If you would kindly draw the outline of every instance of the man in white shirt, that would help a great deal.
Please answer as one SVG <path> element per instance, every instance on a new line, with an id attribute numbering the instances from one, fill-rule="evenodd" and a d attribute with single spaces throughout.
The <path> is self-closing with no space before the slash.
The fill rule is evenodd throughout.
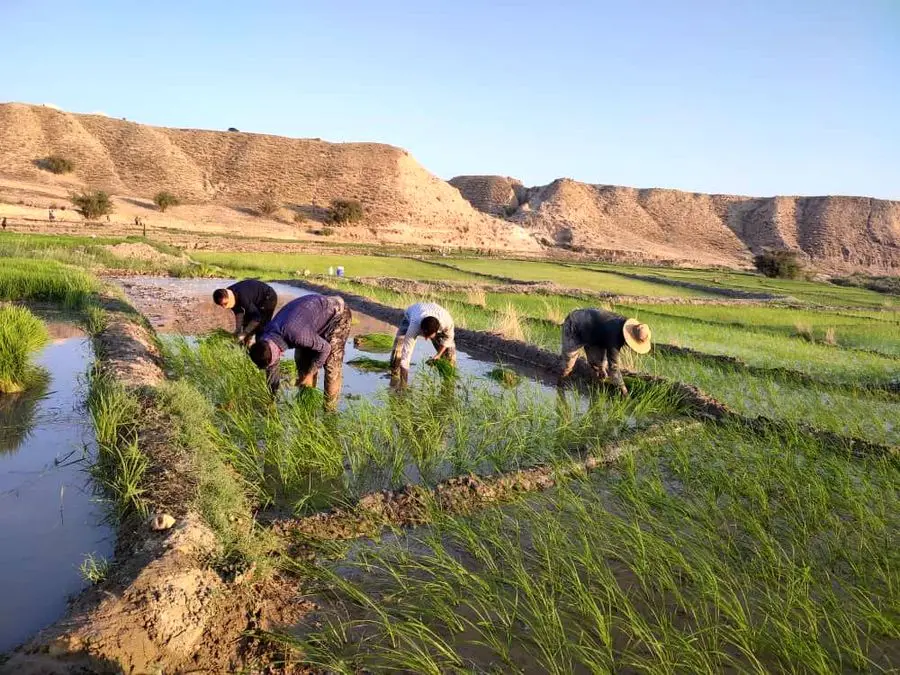
<path id="1" fill-rule="evenodd" d="M 391 375 L 393 383 L 403 385 L 407 383 L 409 370 L 416 340 L 420 336 L 431 341 L 437 351 L 434 360 L 445 359 L 456 365 L 456 355 L 454 323 L 449 312 L 438 304 L 430 302 L 415 303 L 407 309 L 396 334 L 391 357 Z"/>

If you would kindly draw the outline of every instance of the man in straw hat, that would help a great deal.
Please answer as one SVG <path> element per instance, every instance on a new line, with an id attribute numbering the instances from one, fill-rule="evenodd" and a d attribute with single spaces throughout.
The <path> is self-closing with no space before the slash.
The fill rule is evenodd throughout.
<path id="1" fill-rule="evenodd" d="M 646 354 L 651 349 L 651 333 L 647 325 L 606 310 L 589 308 L 574 310 L 567 316 L 562 329 L 562 355 L 564 362 L 563 371 L 559 379 L 560 385 L 571 372 L 576 362 L 579 350 L 583 347 L 588 361 L 599 378 L 608 379 L 619 388 L 622 395 L 628 394 L 618 363 L 620 351 L 626 344 L 638 354 Z"/>

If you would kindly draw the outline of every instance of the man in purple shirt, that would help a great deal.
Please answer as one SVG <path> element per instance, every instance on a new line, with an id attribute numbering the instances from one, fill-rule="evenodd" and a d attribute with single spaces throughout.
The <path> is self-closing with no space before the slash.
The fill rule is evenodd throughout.
<path id="1" fill-rule="evenodd" d="M 292 300 L 282 308 L 249 350 L 250 357 L 257 366 L 265 369 L 270 389 L 274 396 L 280 385 L 279 364 L 282 354 L 289 349 L 295 349 L 295 361 L 298 373 L 298 386 L 316 387 L 318 370 L 324 366 L 325 372 L 325 404 L 327 409 L 336 409 L 342 385 L 342 369 L 345 344 L 350 332 L 351 313 L 340 296 L 325 296 L 312 293 Z"/>

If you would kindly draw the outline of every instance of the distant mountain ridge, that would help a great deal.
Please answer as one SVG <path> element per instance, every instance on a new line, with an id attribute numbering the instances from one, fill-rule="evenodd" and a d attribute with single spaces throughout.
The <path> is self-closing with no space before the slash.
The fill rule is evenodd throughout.
<path id="1" fill-rule="evenodd" d="M 48 106 L 9 103 L 0 105 L 0 174 L 12 179 L 67 188 L 90 185 L 103 188 L 120 197 L 149 199 L 159 190 L 171 191 L 198 213 L 242 213 L 238 226 L 253 235 L 265 236 L 268 220 L 247 218 L 264 191 L 274 190 L 285 207 L 280 222 L 289 224 L 294 211 L 320 221 L 332 199 L 359 199 L 367 215 L 361 227 L 339 229 L 335 236 L 375 242 L 378 234 L 390 231 L 393 242 L 530 252 L 569 250 L 620 252 L 636 260 L 642 257 L 692 263 L 743 266 L 764 246 L 799 250 L 816 266 L 827 271 L 865 270 L 888 274 L 900 272 L 900 202 L 859 197 L 782 197 L 760 198 L 588 184 L 561 178 L 545 186 L 526 187 L 517 179 L 495 176 L 458 176 L 447 183 L 430 173 L 401 148 L 375 143 L 337 143 L 237 132 L 154 127 L 98 115 L 71 114 Z M 53 153 L 71 160 L 75 168 L 71 175 L 57 176 L 40 169 L 38 162 Z"/>

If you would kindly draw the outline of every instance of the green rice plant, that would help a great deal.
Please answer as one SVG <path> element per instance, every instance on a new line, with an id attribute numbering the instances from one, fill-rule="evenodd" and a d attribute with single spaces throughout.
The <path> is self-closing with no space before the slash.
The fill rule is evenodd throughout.
<path id="1" fill-rule="evenodd" d="M 165 340 L 164 347 L 169 372 L 199 390 L 213 408 L 219 454 L 243 477 L 254 499 L 263 506 L 277 504 L 304 512 L 357 497 L 369 491 L 411 483 L 434 484 L 450 476 L 471 471 L 491 472 L 565 460 L 575 454 L 595 451 L 614 438 L 681 412 L 681 403 L 669 387 L 635 384 L 635 396 L 625 399 L 604 390 L 597 391 L 587 403 L 578 398 L 550 396 L 539 388 L 522 386 L 506 393 L 465 378 L 445 379 L 422 371 L 403 394 L 385 392 L 371 400 L 351 400 L 338 415 L 324 414 L 318 402 L 310 406 L 287 393 L 271 403 L 262 375 L 236 345 L 204 338 L 194 346 L 183 340 Z"/>
<path id="2" fill-rule="evenodd" d="M 458 378 L 458 371 L 455 365 L 446 359 L 430 359 L 426 362 L 429 367 L 434 369 L 443 380 Z"/>
<path id="3" fill-rule="evenodd" d="M 353 338 L 354 347 L 362 351 L 372 353 L 389 353 L 393 350 L 394 336 L 387 333 L 367 333 L 369 334 L 358 335 Z"/>
<path id="4" fill-rule="evenodd" d="M 95 336 L 102 332 L 107 326 L 109 319 L 108 313 L 100 306 L 93 304 L 89 304 L 83 309 L 84 317 L 84 322 L 89 334 Z"/>
<path id="5" fill-rule="evenodd" d="M 79 567 L 82 578 L 89 584 L 96 585 L 104 581 L 108 576 L 112 565 L 110 561 L 102 556 L 98 556 L 93 553 L 89 553 L 84 558 Z"/>
<path id="6" fill-rule="evenodd" d="M 90 301 L 99 288 L 98 282 L 82 271 L 51 261 L 22 258 L 10 258 L 4 260 L 0 270 L 0 300 L 29 301 L 46 301 L 58 303 L 70 308 L 81 309 Z"/>
<path id="7" fill-rule="evenodd" d="M 487 372 L 487 377 L 496 381 L 506 388 L 513 388 L 519 385 L 522 380 L 521 376 L 513 370 L 500 365 Z"/>
<path id="8" fill-rule="evenodd" d="M 367 357 L 357 357 L 346 362 L 348 364 L 364 372 L 388 372 L 391 368 L 390 360 L 374 359 Z"/>
<path id="9" fill-rule="evenodd" d="M 90 469 L 91 476 L 112 503 L 118 517 L 122 518 L 133 512 L 143 516 L 147 516 L 147 506 L 144 496 L 143 478 L 149 466 L 149 460 L 139 447 L 137 432 L 141 403 L 137 396 L 95 369 L 91 374 L 88 407 L 94 426 L 97 444 L 97 452 Z"/>
<path id="10" fill-rule="evenodd" d="M 892 647 L 900 636 L 895 609 L 900 599 L 900 552 L 892 544 L 900 532 L 900 466 L 890 457 L 858 461 L 828 453 L 805 437 L 748 436 L 741 426 L 702 425 L 664 438 L 633 439 L 629 452 L 613 471 L 598 472 L 512 505 L 462 517 L 435 511 L 431 526 L 355 546 L 347 559 L 297 567 L 315 581 L 318 624 L 293 635 L 270 636 L 300 663 L 339 672 L 376 672 L 389 669 L 419 672 L 719 672 L 892 672 Z"/>
<path id="11" fill-rule="evenodd" d="M 0 394 L 8 394 L 22 391 L 40 378 L 40 369 L 31 364 L 30 360 L 33 353 L 43 348 L 49 341 L 49 334 L 45 324 L 27 308 L 16 306 L 0 306 Z"/>

